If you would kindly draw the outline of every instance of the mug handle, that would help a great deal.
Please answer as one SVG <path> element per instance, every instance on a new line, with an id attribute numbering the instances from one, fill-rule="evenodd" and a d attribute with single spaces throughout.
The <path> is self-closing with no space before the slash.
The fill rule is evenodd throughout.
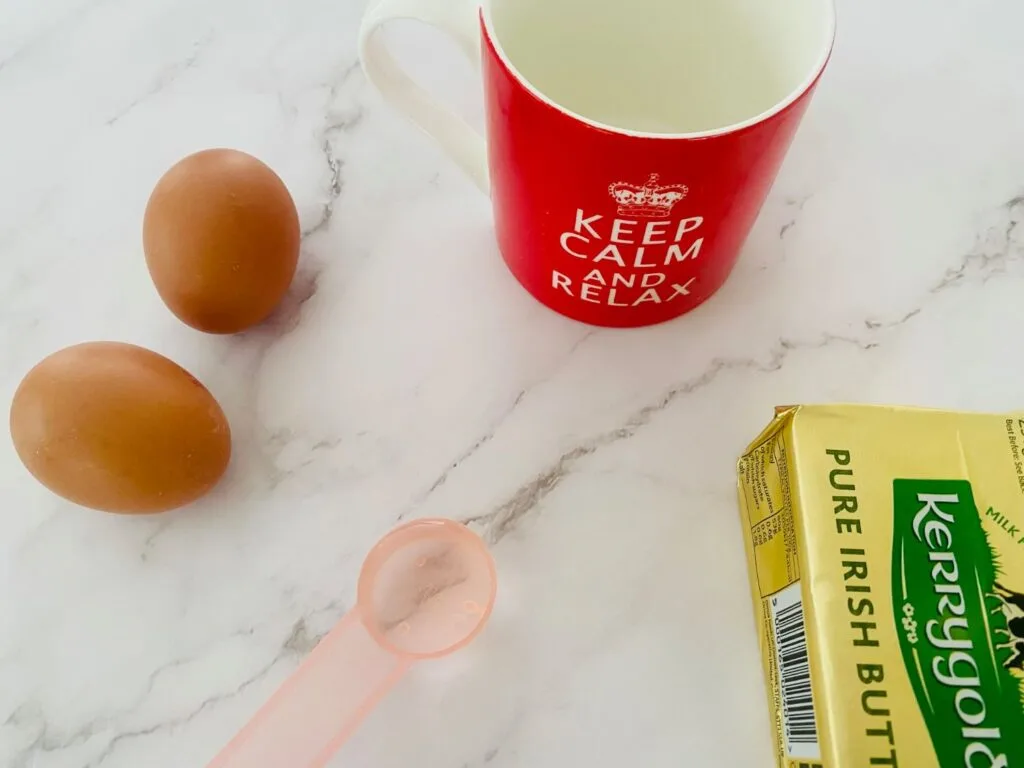
<path id="1" fill-rule="evenodd" d="M 361 62 L 368 78 L 387 100 L 404 112 L 440 145 L 485 193 L 490 194 L 486 141 L 483 136 L 456 114 L 431 96 L 399 67 L 378 33 L 387 22 L 398 19 L 410 19 L 424 22 L 449 33 L 479 71 L 481 64 L 480 34 L 478 24 L 479 0 L 375 0 L 363 18 L 359 35 L 359 50 Z"/>

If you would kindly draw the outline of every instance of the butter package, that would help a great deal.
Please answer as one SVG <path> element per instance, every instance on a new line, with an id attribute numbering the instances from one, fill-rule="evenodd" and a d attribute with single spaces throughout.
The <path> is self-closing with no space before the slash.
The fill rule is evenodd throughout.
<path id="1" fill-rule="evenodd" d="M 739 461 L 740 501 L 778 764 L 782 768 L 1009 768 L 1024 767 L 1024 417 L 865 406 L 801 406 L 782 409 Z"/>

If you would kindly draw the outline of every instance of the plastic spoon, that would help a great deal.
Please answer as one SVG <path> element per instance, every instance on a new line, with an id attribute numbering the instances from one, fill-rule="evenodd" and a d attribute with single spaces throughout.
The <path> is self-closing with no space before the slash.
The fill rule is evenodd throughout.
<path id="1" fill-rule="evenodd" d="M 445 656 L 466 646 L 482 629 L 491 613 L 497 585 L 494 563 L 482 540 L 459 522 L 436 520 L 416 520 L 389 533 L 371 550 L 362 567 L 358 584 L 356 606 L 327 634 L 299 668 L 207 768 L 323 768 L 369 712 L 416 661 Z"/>

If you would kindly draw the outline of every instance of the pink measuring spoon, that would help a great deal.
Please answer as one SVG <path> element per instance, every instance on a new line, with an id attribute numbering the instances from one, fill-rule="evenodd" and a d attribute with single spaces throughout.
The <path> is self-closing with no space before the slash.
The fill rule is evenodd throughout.
<path id="1" fill-rule="evenodd" d="M 452 520 L 417 520 L 393 530 L 372 549 L 363 564 L 358 583 L 356 605 L 318 645 L 299 668 L 207 768 L 323 768 L 372 709 L 416 661 L 446 656 L 466 646 L 482 630 L 493 608 L 497 584 L 495 565 L 483 541 L 466 527 Z"/>

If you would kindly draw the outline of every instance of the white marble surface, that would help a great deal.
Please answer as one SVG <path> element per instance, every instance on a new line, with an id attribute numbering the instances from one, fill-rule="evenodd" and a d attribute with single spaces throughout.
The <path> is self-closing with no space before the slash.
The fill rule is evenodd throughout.
<path id="1" fill-rule="evenodd" d="M 437 514 L 469 521 L 492 542 L 502 581 L 498 611 L 484 638 L 457 659 L 421 667 L 401 685 L 338 756 L 337 767 L 769 766 L 768 732 L 734 495 L 733 460 L 779 402 L 857 400 L 1005 410 L 1024 404 L 1024 47 L 1024 6 L 1014 0 L 843 0 L 836 57 L 732 280 L 716 299 L 686 319 L 640 332 L 596 331 L 557 317 L 533 302 L 505 272 L 491 237 L 488 204 L 435 148 L 371 92 L 355 62 L 354 36 L 363 0 L 148 0 L 5 0 L 0 9 L 0 394 L 7 403 L 23 373 L 46 354 L 82 339 L 121 339 L 149 346 L 192 369 L 221 400 L 235 428 L 236 452 L 229 478 L 207 501 L 157 519 L 126 519 L 75 509 L 29 479 L 6 439 L 0 446 L 0 764 L 14 768 L 200 768 L 346 610 L 365 549 L 400 519 Z M 286 308 L 266 327 L 237 338 L 207 338 L 182 326 L 164 309 L 147 277 L 140 245 L 141 214 L 153 182 L 179 156 L 212 145 L 250 150 L 276 168 L 293 191 L 306 233 L 300 274 Z M 394 39 L 424 78 L 478 119 L 479 97 L 468 67 L 436 35 L 401 27 Z"/>

